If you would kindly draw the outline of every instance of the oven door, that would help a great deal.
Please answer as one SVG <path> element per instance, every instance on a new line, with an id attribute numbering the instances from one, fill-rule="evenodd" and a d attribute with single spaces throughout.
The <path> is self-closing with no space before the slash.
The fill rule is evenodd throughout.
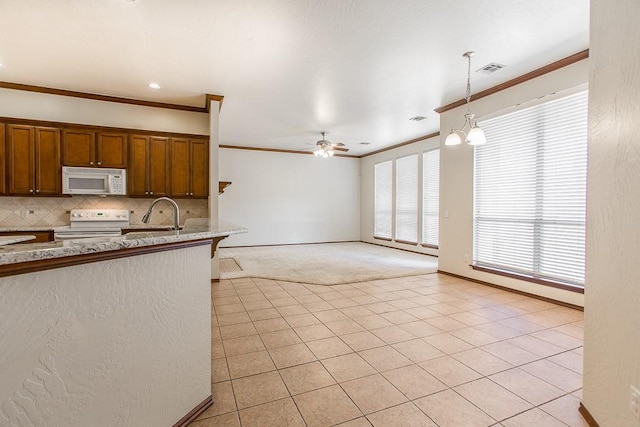
<path id="1" fill-rule="evenodd" d="M 118 237 L 122 235 L 120 228 L 104 228 L 94 227 L 82 229 L 84 228 L 59 227 L 61 228 L 55 229 L 54 236 L 54 241 L 59 241 L 90 238 L 109 237 Z"/>

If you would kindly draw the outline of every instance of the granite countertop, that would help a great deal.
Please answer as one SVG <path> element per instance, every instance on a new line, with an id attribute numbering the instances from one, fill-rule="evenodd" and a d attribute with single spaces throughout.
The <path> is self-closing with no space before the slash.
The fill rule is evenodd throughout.
<path id="1" fill-rule="evenodd" d="M 246 228 L 224 221 L 213 221 L 208 218 L 193 218 L 187 220 L 182 230 L 176 231 L 170 230 L 133 232 L 117 237 L 108 237 L 68 240 L 56 242 L 21 244 L 0 247 L 0 265 L 14 264 L 45 259 L 58 258 L 91 253 L 104 252 L 136 247 L 151 246 L 193 240 L 197 240 L 248 232 Z"/>
<path id="2" fill-rule="evenodd" d="M 19 235 L 15 236 L 0 236 L 0 246 L 8 245 L 16 243 L 23 242 L 36 239 L 36 235 Z"/>

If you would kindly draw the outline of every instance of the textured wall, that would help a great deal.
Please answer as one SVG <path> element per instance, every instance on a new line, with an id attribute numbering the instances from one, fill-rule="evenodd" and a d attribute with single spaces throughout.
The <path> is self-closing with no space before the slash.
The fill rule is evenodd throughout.
<path id="1" fill-rule="evenodd" d="M 587 264 L 585 312 L 584 383 L 584 404 L 601 426 L 640 426 L 640 421 L 632 417 L 629 410 L 630 384 L 640 389 L 640 265 L 637 258 L 640 253 L 640 106 L 640 57 L 637 52 L 640 38 L 640 3 L 636 0 L 591 0 L 591 6 L 589 148 L 587 226 Z"/>
<path id="2" fill-rule="evenodd" d="M 400 157 L 416 154 L 420 154 L 424 151 L 435 148 L 439 146 L 439 138 L 435 137 L 366 157 L 361 159 L 361 175 L 360 179 L 361 191 L 361 212 L 360 239 L 363 241 L 391 247 L 399 248 L 432 255 L 438 255 L 438 250 L 430 248 L 425 248 L 421 246 L 409 245 L 392 242 L 388 242 L 373 238 L 374 224 L 374 186 L 375 182 L 374 175 L 374 170 L 375 164 Z M 419 184 L 419 198 L 422 198 L 422 186 Z M 421 227 L 418 233 L 421 234 Z"/>
<path id="3" fill-rule="evenodd" d="M 190 248 L 28 274 L 0 279 L 0 426 L 170 426 L 210 395 L 210 292 L 209 247 Z"/>
<path id="4" fill-rule="evenodd" d="M 153 199 L 141 199 L 112 196 L 107 197 L 91 196 L 73 196 L 71 197 L 0 197 L 0 227 L 46 227 L 69 225 L 69 209 L 126 209 L 131 210 L 130 225 L 142 225 L 142 219 Z M 206 199 L 175 199 L 180 207 L 180 220 L 183 225 L 187 218 L 208 218 L 208 203 Z M 150 225 L 173 225 L 173 220 L 172 208 L 167 204 L 162 203 L 155 206 Z M 25 211 L 29 213 L 24 218 L 20 215 Z"/>
<path id="5" fill-rule="evenodd" d="M 448 132 L 444 131 L 440 137 L 441 145 L 440 162 L 440 223 L 439 268 L 444 271 L 559 300 L 578 305 L 583 305 L 583 295 L 488 273 L 472 270 L 465 260 L 465 255 L 472 256 L 473 242 L 473 147 L 463 144 L 456 146 L 445 146 L 444 142 Z M 585 84 L 588 78 L 588 61 L 584 60 L 579 62 L 473 102 L 471 108 L 478 118 L 499 112 L 504 109 L 559 91 Z M 440 128 L 444 130 L 461 125 L 466 108 L 463 106 L 440 114 Z M 446 209 L 450 216 L 445 219 L 443 213 Z"/>
<path id="6" fill-rule="evenodd" d="M 220 246 L 238 246 L 359 240 L 360 214 L 360 184 L 359 180 L 360 160 L 356 158 L 319 158 L 309 155 L 230 149 L 219 150 L 220 180 L 234 182 L 219 198 L 219 216 L 249 229 L 248 234 L 234 235 L 221 242 Z"/>

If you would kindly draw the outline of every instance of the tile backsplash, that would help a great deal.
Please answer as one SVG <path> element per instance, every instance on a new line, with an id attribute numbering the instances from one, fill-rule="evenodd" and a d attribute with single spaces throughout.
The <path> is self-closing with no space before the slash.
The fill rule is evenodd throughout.
<path id="1" fill-rule="evenodd" d="M 141 219 L 154 199 L 141 199 L 113 196 L 104 197 L 94 196 L 73 196 L 69 197 L 0 197 L 0 227 L 24 227 L 41 226 L 45 227 L 69 225 L 69 209 L 126 209 L 131 210 L 130 225 L 142 225 Z M 186 219 L 208 217 L 208 201 L 204 199 L 175 199 L 180 208 L 180 221 L 182 225 Z M 150 225 L 171 225 L 173 221 L 171 206 L 167 203 L 159 203 L 154 209 Z"/>

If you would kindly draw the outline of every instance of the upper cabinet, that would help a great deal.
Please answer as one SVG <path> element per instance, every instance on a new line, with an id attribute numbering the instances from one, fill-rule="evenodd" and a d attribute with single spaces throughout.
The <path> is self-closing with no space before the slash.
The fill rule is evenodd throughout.
<path id="1" fill-rule="evenodd" d="M 171 193 L 172 197 L 183 197 L 206 198 L 209 194 L 209 151 L 208 140 L 202 139 L 171 138 Z"/>
<path id="2" fill-rule="evenodd" d="M 127 165 L 127 134 L 125 133 L 95 131 L 87 128 L 68 128 L 63 131 L 62 145 L 63 157 L 63 165 L 68 166 L 93 167 L 118 168 L 125 168 Z"/>
<path id="3" fill-rule="evenodd" d="M 168 137 L 161 137 L 145 135 L 131 135 L 130 140 L 130 149 L 129 162 L 127 174 L 128 190 L 128 196 L 157 197 L 169 195 L 169 154 L 170 146 Z"/>
<path id="4" fill-rule="evenodd" d="M 7 194 L 14 195 L 61 195 L 60 137 L 60 128 L 8 124 L 6 128 L 6 145 L 7 189 Z"/>
<path id="5" fill-rule="evenodd" d="M 40 195 L 55 196 L 62 195 L 62 166 L 127 169 L 127 195 L 135 197 L 152 197 L 169 196 L 179 198 L 207 198 L 209 194 L 209 140 L 207 136 L 193 135 L 179 135 L 163 132 L 138 131 L 77 124 L 65 124 L 22 119 L 1 119 L 0 124 L 0 195 Z"/>

